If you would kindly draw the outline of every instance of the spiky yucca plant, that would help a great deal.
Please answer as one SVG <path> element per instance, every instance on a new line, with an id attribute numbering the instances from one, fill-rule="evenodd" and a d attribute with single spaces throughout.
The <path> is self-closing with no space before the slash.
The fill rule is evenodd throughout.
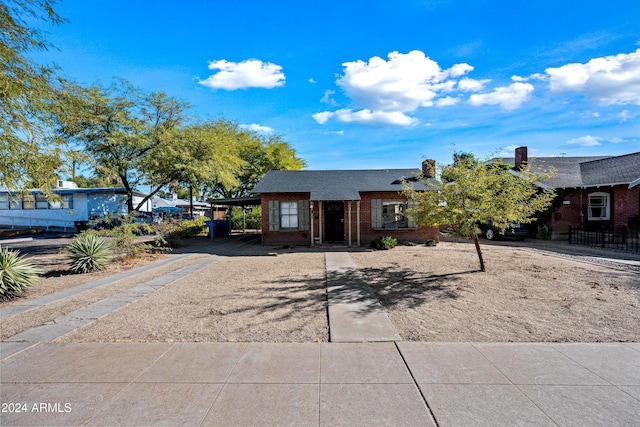
<path id="1" fill-rule="evenodd" d="M 103 269 L 109 263 L 112 252 L 110 245 L 106 240 L 93 234 L 82 234 L 76 238 L 66 247 L 66 251 L 70 254 L 71 262 L 71 270 L 76 273 L 85 273 Z"/>
<path id="2" fill-rule="evenodd" d="M 21 294 L 27 286 L 35 284 L 41 271 L 28 261 L 28 259 L 20 255 L 19 251 L 10 251 L 6 248 L 0 248 L 0 299 L 8 299 L 13 298 Z"/>

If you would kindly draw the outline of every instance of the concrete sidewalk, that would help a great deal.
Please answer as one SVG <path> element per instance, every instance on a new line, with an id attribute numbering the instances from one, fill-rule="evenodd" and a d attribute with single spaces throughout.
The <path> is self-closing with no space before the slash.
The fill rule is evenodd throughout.
<path id="1" fill-rule="evenodd" d="M 386 342 L 382 343 L 326 343 L 288 344 L 266 343 L 112 343 L 39 344 L 1 362 L 2 406 L 0 425 L 217 425 L 221 426 L 238 425 L 328 425 L 491 426 L 542 425 L 640 426 L 640 344 L 512 344 Z"/>

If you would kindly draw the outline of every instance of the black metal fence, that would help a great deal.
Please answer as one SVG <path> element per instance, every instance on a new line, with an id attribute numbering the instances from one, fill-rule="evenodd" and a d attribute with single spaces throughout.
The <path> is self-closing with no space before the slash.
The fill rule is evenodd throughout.
<path id="1" fill-rule="evenodd" d="M 640 237 L 638 232 L 629 232 L 626 227 L 622 227 L 615 229 L 585 230 L 579 227 L 570 227 L 569 232 L 569 243 L 603 248 L 615 249 L 633 252 L 640 252 Z"/>

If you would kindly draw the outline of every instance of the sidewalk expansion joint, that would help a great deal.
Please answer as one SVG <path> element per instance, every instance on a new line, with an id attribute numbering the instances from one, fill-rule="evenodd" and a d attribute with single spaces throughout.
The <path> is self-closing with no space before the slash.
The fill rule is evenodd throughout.
<path id="1" fill-rule="evenodd" d="M 417 381 L 406 360 L 399 347 L 397 342 L 394 342 L 394 345 L 400 356 L 408 372 L 412 379 L 413 383 L 417 389 L 425 405 L 429 412 L 430 416 L 436 427 L 440 427 L 440 426 L 431 407 Z"/>

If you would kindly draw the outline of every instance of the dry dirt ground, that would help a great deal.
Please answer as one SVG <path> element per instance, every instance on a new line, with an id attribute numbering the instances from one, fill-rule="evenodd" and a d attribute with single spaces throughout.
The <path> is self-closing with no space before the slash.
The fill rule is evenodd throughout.
<path id="1" fill-rule="evenodd" d="M 537 342 L 593 342 L 640 341 L 640 274 L 549 255 L 507 243 L 482 245 L 488 272 L 479 272 L 475 248 L 469 243 L 441 242 L 437 247 L 400 246 L 388 251 L 357 251 L 350 254 L 404 340 L 434 341 Z M 261 342 L 312 342 L 328 340 L 324 252 L 306 249 L 282 250 L 253 246 L 232 256 L 220 257 L 204 268 L 60 339 L 67 342 L 158 341 Z M 215 255 L 194 249 L 194 256 L 153 272 L 80 294 L 67 300 L 5 319 L 2 324 L 2 339 L 95 301 L 194 261 Z M 52 291 L 85 283 L 127 266 L 114 266 L 111 271 L 81 275 L 65 275 L 62 260 L 51 262 L 51 255 L 36 255 L 32 260 L 56 267 L 25 295 L 27 299 Z"/>

